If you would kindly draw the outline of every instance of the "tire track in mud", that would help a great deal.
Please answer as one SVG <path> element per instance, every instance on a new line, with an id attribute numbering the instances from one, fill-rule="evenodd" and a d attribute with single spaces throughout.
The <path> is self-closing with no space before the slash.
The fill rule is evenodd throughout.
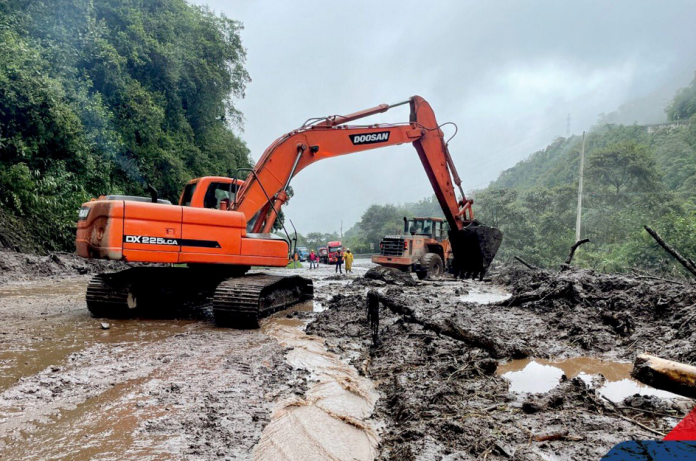
<path id="1" fill-rule="evenodd" d="M 66 457 L 76 460 L 101 459 L 171 459 L 172 455 L 248 457 L 268 418 L 270 403 L 282 389 L 274 389 L 274 383 L 289 381 L 280 351 L 272 341 L 254 332 L 202 331 L 194 328 L 189 332 L 151 344 L 144 350 L 139 343 L 108 350 L 110 346 L 98 345 L 71 356 L 69 365 L 57 371 L 48 369 L 21 382 L 0 395 L 0 451 L 17 459 L 42 459 Z M 288 391 L 292 385 L 284 385 Z"/>

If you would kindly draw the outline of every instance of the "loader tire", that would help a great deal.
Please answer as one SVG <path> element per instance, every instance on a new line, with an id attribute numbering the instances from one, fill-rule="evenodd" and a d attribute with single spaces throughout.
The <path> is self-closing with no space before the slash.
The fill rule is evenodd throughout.
<path id="1" fill-rule="evenodd" d="M 443 261 L 439 255 L 434 253 L 429 253 L 422 257 L 421 266 L 421 270 L 417 272 L 417 275 L 420 280 L 428 279 L 442 275 L 444 267 Z"/>

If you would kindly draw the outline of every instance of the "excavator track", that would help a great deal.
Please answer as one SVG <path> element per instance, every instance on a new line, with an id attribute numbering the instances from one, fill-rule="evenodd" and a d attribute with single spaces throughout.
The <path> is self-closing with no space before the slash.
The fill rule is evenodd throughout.
<path id="1" fill-rule="evenodd" d="M 100 274 L 92 278 L 88 285 L 86 293 L 86 299 L 88 310 L 96 317 L 127 317 L 135 306 L 128 284 L 114 276 L 107 274 Z"/>
<path id="2" fill-rule="evenodd" d="M 258 328 L 259 320 L 285 308 L 313 297 L 313 284 L 311 280 L 298 276 L 285 277 L 262 274 L 255 274 L 237 278 L 230 278 L 221 282 L 215 291 L 213 302 L 213 312 L 216 324 L 223 327 L 250 328 Z"/>

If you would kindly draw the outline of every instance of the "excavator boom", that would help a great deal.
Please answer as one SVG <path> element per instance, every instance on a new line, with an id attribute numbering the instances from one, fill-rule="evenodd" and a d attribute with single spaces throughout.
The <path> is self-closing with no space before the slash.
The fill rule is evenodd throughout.
<path id="1" fill-rule="evenodd" d="M 393 105 L 384 104 L 348 115 L 328 117 L 303 126 L 278 138 L 265 152 L 237 194 L 232 208 L 249 217 L 253 216 L 252 232 L 269 232 L 272 228 L 280 208 L 288 199 L 287 192 L 291 179 L 305 168 L 317 161 L 352 153 L 408 143 L 413 145 L 419 157 L 449 226 L 455 260 L 453 265 L 458 273 L 474 276 L 485 273 L 501 242 L 502 236 L 499 230 L 479 225 L 474 219 L 471 200 L 467 199 L 461 187 L 461 182 L 444 139 L 444 135 L 429 103 L 419 96 L 413 96 L 409 100 Z M 399 124 L 347 125 L 347 123 L 372 115 L 385 112 L 402 104 L 409 104 L 411 112 L 408 123 Z M 455 185 L 459 188 L 461 199 L 456 198 Z"/>

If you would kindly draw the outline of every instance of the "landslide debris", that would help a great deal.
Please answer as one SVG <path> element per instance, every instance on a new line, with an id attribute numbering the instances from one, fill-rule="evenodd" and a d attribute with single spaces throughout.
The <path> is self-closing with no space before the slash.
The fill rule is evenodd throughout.
<path id="1" fill-rule="evenodd" d="M 127 263 L 95 259 L 86 259 L 70 253 L 52 253 L 48 255 L 41 255 L 17 252 L 0 249 L 0 285 L 12 281 L 26 281 L 46 277 L 83 275 L 117 271 L 128 267 Z"/>
<path id="2" fill-rule="evenodd" d="M 378 384 L 379 398 L 374 416 L 384 423 L 380 459 L 490 459 L 495 460 L 600 459 L 614 444 L 631 439 L 658 439 L 686 414 L 688 405 L 678 405 L 653 397 L 645 400 L 635 396 L 613 404 L 581 379 L 563 379 L 551 392 L 540 394 L 519 394 L 510 392 L 507 380 L 494 374 L 497 364 L 523 352 L 538 357 L 594 356 L 628 361 L 645 350 L 676 359 L 691 357 L 695 330 L 688 318 L 696 298 L 694 287 L 656 280 L 569 270 L 558 273 L 507 267 L 493 278 L 499 284 L 506 284 L 513 297 L 494 304 L 471 304 L 459 293 L 491 289 L 491 284 L 463 281 L 445 284 L 390 287 L 381 279 L 366 278 L 347 287 L 327 302 L 329 308 L 307 327 L 308 332 L 324 337 L 329 347 Z M 379 341 L 375 347 L 367 317 L 366 286 L 379 296 Z"/>
<path id="3" fill-rule="evenodd" d="M 411 286 L 416 286 L 418 283 L 413 278 L 410 273 L 401 271 L 395 268 L 377 266 L 370 269 L 365 273 L 364 278 L 373 281 L 381 281 L 388 285 Z"/>
<path id="4" fill-rule="evenodd" d="M 665 358 L 687 363 L 696 363 L 696 351 L 693 347 L 696 331 L 696 285 L 692 283 L 669 281 L 646 277 L 611 274 L 601 274 L 587 270 L 574 270 L 557 273 L 540 270 L 530 270 L 507 266 L 494 280 L 509 287 L 512 297 L 498 306 L 507 309 L 522 309 L 547 318 L 549 328 L 554 330 L 560 340 L 565 340 L 578 344 L 585 350 L 601 352 L 621 352 L 623 347 L 633 343 L 632 348 L 619 355 L 633 359 L 637 352 L 648 352 Z"/>

